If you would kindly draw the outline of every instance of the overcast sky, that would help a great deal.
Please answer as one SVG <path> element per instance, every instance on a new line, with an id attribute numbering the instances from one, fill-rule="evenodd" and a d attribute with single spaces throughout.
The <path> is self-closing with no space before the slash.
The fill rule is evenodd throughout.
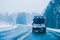
<path id="1" fill-rule="evenodd" d="M 8 13 L 13 12 L 31 12 L 29 13 L 34 12 L 42 13 L 48 4 L 50 0 L 0 0 L 0 13 L 3 12 L 10 12 Z"/>

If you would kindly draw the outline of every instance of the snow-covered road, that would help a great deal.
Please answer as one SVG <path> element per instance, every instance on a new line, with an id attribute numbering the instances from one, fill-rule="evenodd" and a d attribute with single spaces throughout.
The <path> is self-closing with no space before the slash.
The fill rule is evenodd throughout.
<path id="1" fill-rule="evenodd" d="M 59 40 L 60 38 L 60 29 L 57 29 L 47 28 L 46 34 L 34 34 L 32 31 L 32 26 L 30 25 L 25 25 L 17 24 L 13 26 L 10 24 L 6 24 L 2 23 L 0 26 L 0 40 L 45 40 L 49 39 L 48 40 L 50 39 L 55 40 Z M 1 27 L 2 26 L 4 27 Z M 15 28 L 15 26 L 16 26 L 16 27 Z M 39 37 L 39 35 L 40 35 L 40 36 Z M 47 37 L 48 37 L 48 38 L 47 39 Z M 42 39 L 42 38 L 43 38 L 44 39 Z"/>

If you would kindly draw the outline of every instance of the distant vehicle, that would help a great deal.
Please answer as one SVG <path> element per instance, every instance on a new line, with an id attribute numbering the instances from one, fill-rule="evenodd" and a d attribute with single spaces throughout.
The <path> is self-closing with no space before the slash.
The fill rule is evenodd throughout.
<path id="1" fill-rule="evenodd" d="M 45 18 L 42 16 L 34 16 L 33 19 L 32 27 L 33 25 L 32 30 L 34 32 L 44 32 L 45 34 L 46 30 L 45 22 Z"/>

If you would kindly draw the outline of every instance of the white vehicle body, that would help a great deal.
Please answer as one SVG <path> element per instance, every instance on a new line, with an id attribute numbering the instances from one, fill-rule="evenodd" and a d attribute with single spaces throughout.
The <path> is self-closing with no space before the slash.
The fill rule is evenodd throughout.
<path id="1" fill-rule="evenodd" d="M 45 27 L 45 24 L 33 24 L 33 27 L 36 28 L 40 28 Z"/>

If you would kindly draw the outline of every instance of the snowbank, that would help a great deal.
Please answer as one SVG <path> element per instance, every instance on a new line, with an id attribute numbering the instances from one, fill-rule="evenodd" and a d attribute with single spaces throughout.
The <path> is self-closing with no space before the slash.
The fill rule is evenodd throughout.
<path id="1" fill-rule="evenodd" d="M 48 28 L 47 29 L 58 32 L 60 33 L 60 29 L 56 29 Z"/>
<path id="2" fill-rule="evenodd" d="M 13 29 L 17 27 L 16 25 L 14 26 L 11 24 L 9 24 L 5 22 L 0 22 L 0 32 L 3 31 L 5 31 Z"/>

